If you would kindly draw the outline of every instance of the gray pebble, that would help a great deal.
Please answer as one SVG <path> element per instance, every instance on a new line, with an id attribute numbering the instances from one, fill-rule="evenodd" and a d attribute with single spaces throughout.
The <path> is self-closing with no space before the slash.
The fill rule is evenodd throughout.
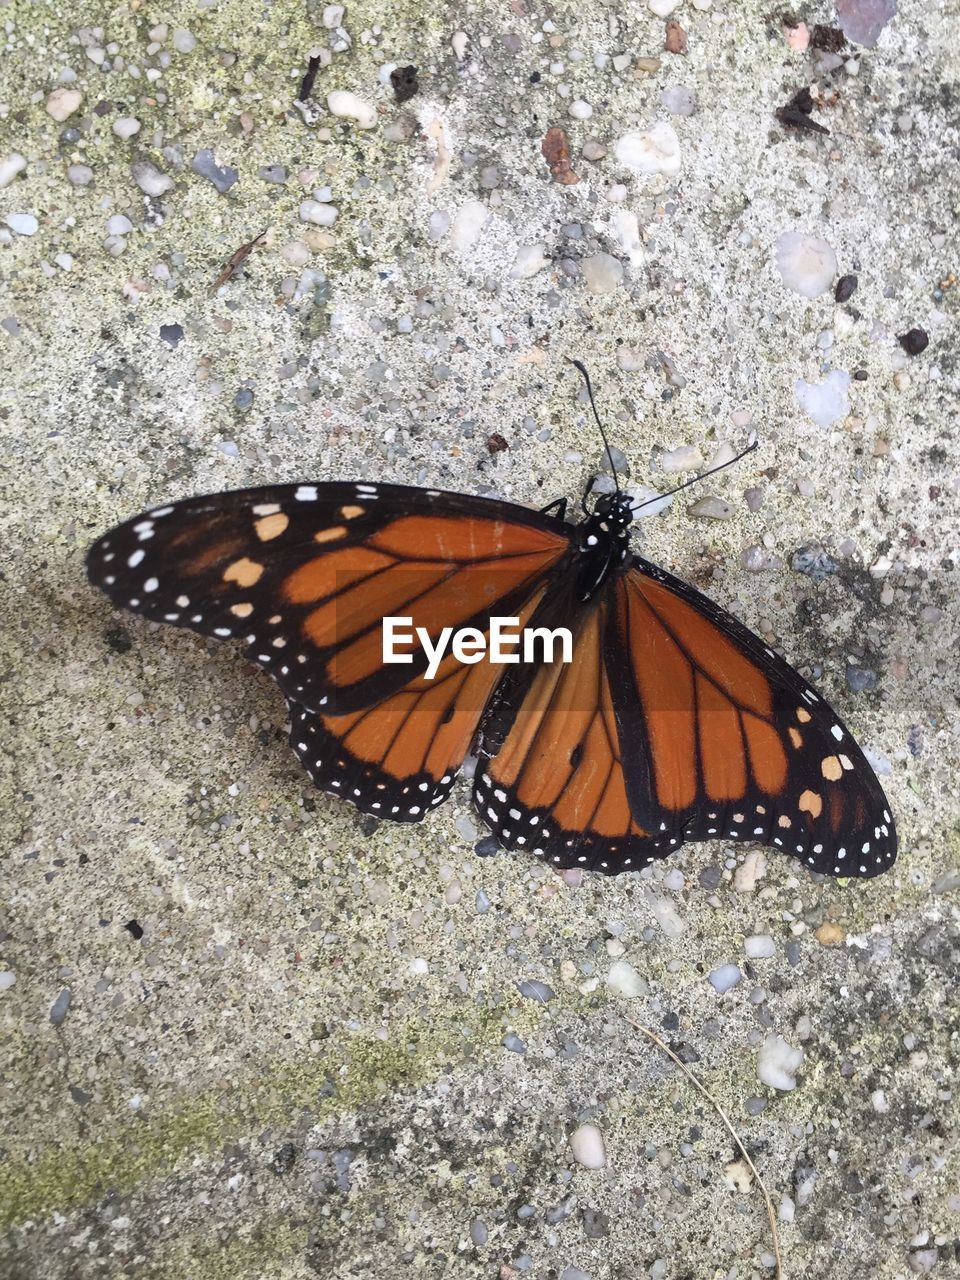
<path id="1" fill-rule="evenodd" d="M 752 1116 L 759 1115 L 765 1108 L 767 1104 L 767 1099 L 762 1097 L 752 1097 L 746 1100 L 745 1107 L 748 1114 Z"/>
<path id="2" fill-rule="evenodd" d="M 723 869 L 718 865 L 709 865 L 701 870 L 698 877 L 698 883 L 703 889 L 713 890 L 719 887 L 722 879 Z"/>
<path id="3" fill-rule="evenodd" d="M 791 568 L 796 572 L 802 573 L 810 577 L 815 582 L 822 582 L 828 577 L 838 572 L 839 566 L 826 552 L 822 545 L 814 543 L 803 546 L 796 551 L 791 558 Z"/>
<path id="4" fill-rule="evenodd" d="M 252 390 L 248 388 L 242 388 L 235 394 L 235 406 L 239 409 L 243 410 L 249 408 L 252 403 L 254 398 L 254 394 Z"/>
<path id="5" fill-rule="evenodd" d="M 0 326 L 13 337 L 19 336 L 21 332 L 21 328 L 17 319 L 15 316 L 9 316 L 0 320 Z"/>
<path id="6" fill-rule="evenodd" d="M 490 911 L 491 903 L 489 897 L 483 889 L 479 889 L 475 898 L 475 909 L 478 914 L 485 914 Z"/>
<path id="7" fill-rule="evenodd" d="M 591 1208 L 585 1208 L 582 1214 L 584 1233 L 588 1239 L 602 1239 L 609 1236 L 609 1218 L 607 1214 Z"/>
<path id="8" fill-rule="evenodd" d="M 551 1000 L 556 998 L 555 993 L 550 986 L 537 980 L 521 980 L 517 985 L 520 992 L 524 997 L 538 1001 L 545 1004 Z"/>
<path id="9" fill-rule="evenodd" d="M 500 175 L 498 167 L 494 164 L 483 166 L 480 172 L 479 182 L 481 187 L 488 190 L 496 189 L 500 184 Z"/>
<path id="10" fill-rule="evenodd" d="M 221 167 L 216 164 L 213 151 L 208 148 L 198 150 L 191 163 L 191 167 L 196 173 L 210 181 L 221 194 L 225 194 L 238 180 L 239 175 L 237 170 L 230 166 Z"/>
<path id="11" fill-rule="evenodd" d="M 55 1026 L 59 1026 L 64 1022 L 66 1015 L 71 1003 L 72 995 L 70 988 L 64 988 L 60 992 L 50 1009 L 49 1014 L 49 1020 Z"/>
<path id="12" fill-rule="evenodd" d="M 744 491 L 744 497 L 749 510 L 753 512 L 759 511 L 763 505 L 765 498 L 765 493 L 762 487 L 750 487 Z"/>
<path id="13" fill-rule="evenodd" d="M 288 172 L 285 166 L 278 164 L 272 164 L 259 167 L 257 173 L 259 178 L 264 181 L 271 183 L 282 184 L 287 181 Z"/>
<path id="14" fill-rule="evenodd" d="M 488 1241 L 488 1230 L 484 1222 L 479 1219 L 475 1219 L 471 1222 L 469 1232 L 472 1243 L 477 1246 L 483 1246 Z"/>
<path id="15" fill-rule="evenodd" d="M 847 686 L 853 692 L 858 693 L 873 690 L 877 684 L 877 675 L 871 669 L 851 664 L 846 667 L 845 675 Z"/>
<path id="16" fill-rule="evenodd" d="M 505 1035 L 502 1042 L 503 1045 L 508 1051 L 520 1054 L 526 1053 L 526 1046 L 522 1039 L 514 1033 L 510 1032 Z"/>

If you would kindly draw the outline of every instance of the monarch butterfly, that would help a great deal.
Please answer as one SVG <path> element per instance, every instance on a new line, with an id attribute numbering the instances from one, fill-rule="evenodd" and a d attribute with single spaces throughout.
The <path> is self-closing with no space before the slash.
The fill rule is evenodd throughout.
<path id="1" fill-rule="evenodd" d="M 871 877 L 891 867 L 898 842 L 888 802 L 867 760 L 837 715 L 798 673 L 730 614 L 630 548 L 633 501 L 615 482 L 615 493 L 602 495 L 580 523 L 567 521 L 565 498 L 538 512 L 500 500 L 390 484 L 330 482 L 274 486 L 228 492 L 154 508 L 115 528 L 90 548 L 88 578 L 117 605 L 149 618 L 222 638 L 245 638 L 247 655 L 274 678 L 289 703 L 292 744 L 317 787 L 349 800 L 365 813 L 400 822 L 417 822 L 446 799 L 467 754 L 477 753 L 473 803 L 502 846 L 532 853 L 560 869 L 577 867 L 612 874 L 641 868 L 691 841 L 738 840 L 773 846 L 827 875 Z M 446 625 L 469 625 L 486 634 L 493 615 L 515 615 L 526 627 L 568 625 L 574 638 L 571 662 L 470 663 L 449 652 L 430 681 L 423 652 L 404 665 L 386 665 L 380 643 L 383 617 L 404 613 L 435 638 Z"/>

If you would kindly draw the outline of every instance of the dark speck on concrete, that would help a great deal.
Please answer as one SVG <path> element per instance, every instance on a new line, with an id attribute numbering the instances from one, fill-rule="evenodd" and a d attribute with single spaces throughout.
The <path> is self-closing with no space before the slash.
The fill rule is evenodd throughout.
<path id="1" fill-rule="evenodd" d="M 160 326 L 160 338 L 169 345 L 171 349 L 176 349 L 180 342 L 184 336 L 184 328 L 179 323 L 165 324 Z"/>

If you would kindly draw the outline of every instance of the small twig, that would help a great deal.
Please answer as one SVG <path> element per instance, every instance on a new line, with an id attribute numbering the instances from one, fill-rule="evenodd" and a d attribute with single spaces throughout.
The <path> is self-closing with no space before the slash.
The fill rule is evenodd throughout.
<path id="1" fill-rule="evenodd" d="M 211 292 L 216 292 L 217 289 L 230 280 L 258 243 L 266 234 L 266 229 L 249 241 L 239 247 L 231 256 L 211 287 Z"/>
<path id="2" fill-rule="evenodd" d="M 625 1014 L 626 1022 L 647 1037 L 673 1061 L 715 1109 L 747 1164 L 759 1187 L 764 1198 L 773 1241 L 775 1260 L 775 1280 L 784 1280 L 775 1212 L 771 1199 L 750 1156 L 719 1103 L 676 1054 L 652 1031 Z"/>

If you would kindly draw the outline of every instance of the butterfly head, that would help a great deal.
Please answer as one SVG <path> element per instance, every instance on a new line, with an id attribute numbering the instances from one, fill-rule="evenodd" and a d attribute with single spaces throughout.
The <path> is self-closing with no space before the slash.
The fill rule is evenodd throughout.
<path id="1" fill-rule="evenodd" d="M 633 521 L 633 498 L 628 494 L 618 491 L 613 493 L 601 495 L 595 505 L 593 515 L 609 520 L 611 527 L 618 525 L 629 526 Z"/>

